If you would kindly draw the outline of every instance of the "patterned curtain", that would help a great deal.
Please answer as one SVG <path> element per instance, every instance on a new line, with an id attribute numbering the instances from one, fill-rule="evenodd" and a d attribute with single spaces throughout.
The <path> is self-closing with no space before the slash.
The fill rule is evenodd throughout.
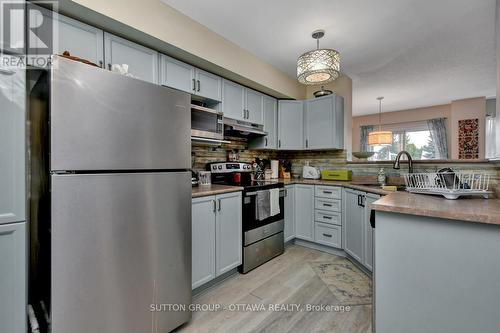
<path id="1" fill-rule="evenodd" d="M 436 159 L 448 159 L 448 148 L 447 139 L 446 122 L 446 118 L 437 118 L 435 119 L 431 119 L 427 121 L 432 141 L 434 145 L 436 152 Z"/>
<path id="2" fill-rule="evenodd" d="M 374 127 L 373 125 L 364 125 L 366 126 L 361 126 L 360 146 L 360 150 L 361 152 L 365 152 L 369 151 L 368 142 L 368 134 L 373 131 Z"/>

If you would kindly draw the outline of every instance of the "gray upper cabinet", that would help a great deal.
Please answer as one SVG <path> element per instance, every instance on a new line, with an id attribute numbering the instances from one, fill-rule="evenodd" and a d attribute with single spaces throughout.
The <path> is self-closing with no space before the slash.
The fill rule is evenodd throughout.
<path id="1" fill-rule="evenodd" d="M 344 124 L 343 115 L 343 107 L 339 107 L 343 104 L 343 98 L 334 94 L 322 97 L 305 101 L 305 109 L 304 122 L 305 126 L 304 145 L 305 149 L 343 149 Z M 337 100 L 341 101 L 338 104 Z"/>
<path id="2" fill-rule="evenodd" d="M 277 108 L 277 99 L 264 95 L 263 100 L 263 109 L 264 131 L 268 133 L 265 137 L 258 137 L 249 141 L 249 148 L 254 149 L 278 149 L 278 136 L 277 125 L 278 121 Z"/>
<path id="3" fill-rule="evenodd" d="M 245 88 L 242 86 L 231 81 L 224 79 L 222 89 L 222 110 L 224 114 L 224 117 L 227 117 L 239 120 L 244 120 L 245 98 Z"/>
<path id="4" fill-rule="evenodd" d="M 194 198 L 192 201 L 192 290 L 200 286 L 216 277 L 216 271 L 215 273 L 216 263 L 216 217 L 215 213 L 216 209 L 216 200 L 214 195 L 208 197 Z"/>
<path id="5" fill-rule="evenodd" d="M 56 48 L 53 53 L 61 54 L 65 51 L 69 51 L 70 55 L 85 59 L 94 63 L 102 67 L 104 59 L 103 42 L 104 34 L 103 30 L 97 28 L 57 13 L 54 13 L 44 8 L 34 5 L 31 7 L 37 10 L 31 13 L 40 24 L 37 28 L 32 28 L 37 36 L 44 36 L 38 40 L 37 38 L 27 39 L 30 44 L 30 49 L 40 47 L 40 41 L 50 39 L 50 31 L 42 29 L 51 26 L 51 24 L 41 25 L 42 21 L 50 21 L 57 20 L 58 26 L 58 39 L 54 45 Z"/>
<path id="6" fill-rule="evenodd" d="M 303 149 L 303 111 L 304 105 L 303 101 L 285 100 L 280 100 L 278 103 L 278 148 L 286 150 L 299 150 Z"/>
<path id="7" fill-rule="evenodd" d="M 295 187 L 294 200 L 295 204 L 294 206 L 295 228 L 296 238 L 305 240 L 310 241 L 314 241 L 314 185 L 310 185 L 296 184 Z"/>
<path id="8" fill-rule="evenodd" d="M 284 202 L 284 223 L 285 221 L 284 230 L 284 236 L 285 242 L 289 241 L 295 238 L 295 219 L 294 215 L 295 199 L 295 185 L 289 185 L 285 186 L 286 192 L 286 196 Z"/>
<path id="9" fill-rule="evenodd" d="M 196 86 L 194 75 L 195 68 L 192 66 L 162 54 L 160 56 L 160 84 L 166 86 L 183 91 L 190 93 L 194 93 Z"/>
<path id="10" fill-rule="evenodd" d="M 235 192 L 216 196 L 217 203 L 216 222 L 216 272 L 217 276 L 225 273 L 238 266 L 242 263 L 242 201 L 241 192 Z"/>
<path id="11" fill-rule="evenodd" d="M 195 94 L 202 97 L 217 101 L 222 101 L 222 78 L 218 76 L 199 69 L 195 69 L 196 90 Z"/>
<path id="12" fill-rule="evenodd" d="M 127 40 L 108 33 L 104 33 L 105 57 L 106 68 L 111 69 L 113 64 L 128 64 L 128 72 L 139 79 L 157 84 L 159 82 L 158 77 L 158 52 Z"/>
<path id="13" fill-rule="evenodd" d="M 259 124 L 263 124 L 263 94 L 253 90 L 245 88 L 245 107 L 246 113 L 245 120 L 250 122 Z"/>
<path id="14" fill-rule="evenodd" d="M 26 116 L 25 111 L 25 70 L 13 70 L 0 67 L 0 169 L 0 224 L 5 223 L 16 222 L 25 220 L 25 121 Z"/>
<path id="15" fill-rule="evenodd" d="M 26 288 L 27 283 L 26 270 L 26 222 L 7 224 L 0 225 L 0 332 L 9 332 L 18 333 L 26 332 L 26 301 L 27 297 Z"/>
<path id="16" fill-rule="evenodd" d="M 362 206 L 361 198 L 364 192 L 348 189 L 344 189 L 344 196 L 343 200 L 344 204 L 344 223 L 343 227 L 344 237 L 344 250 L 355 259 L 361 263 L 363 263 L 364 253 L 364 240 L 363 236 L 365 227 L 365 220 L 364 209 Z"/>

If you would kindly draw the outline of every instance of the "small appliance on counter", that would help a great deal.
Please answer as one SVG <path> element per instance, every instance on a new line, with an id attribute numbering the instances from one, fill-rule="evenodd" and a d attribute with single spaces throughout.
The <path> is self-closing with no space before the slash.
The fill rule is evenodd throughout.
<path id="1" fill-rule="evenodd" d="M 308 163 L 307 161 L 303 167 L 302 178 L 307 179 L 320 179 L 321 177 L 321 173 L 319 169 L 315 167 L 309 165 L 309 161 Z"/>
<path id="2" fill-rule="evenodd" d="M 192 171 L 192 176 L 191 180 L 192 184 L 192 187 L 197 187 L 199 185 L 199 181 L 198 176 L 196 172 L 192 170 L 191 173 Z"/>
<path id="3" fill-rule="evenodd" d="M 348 181 L 352 180 L 352 171 L 350 170 L 322 170 L 321 173 L 321 179 L 327 180 L 344 181 Z"/>

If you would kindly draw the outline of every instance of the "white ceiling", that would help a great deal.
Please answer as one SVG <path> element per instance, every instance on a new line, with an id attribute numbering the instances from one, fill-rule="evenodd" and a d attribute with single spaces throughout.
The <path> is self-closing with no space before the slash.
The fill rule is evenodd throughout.
<path id="1" fill-rule="evenodd" d="M 495 0 L 318 0 L 314 1 L 294 0 L 161 0 L 231 41 L 294 77 L 296 73 L 296 60 L 299 55 L 315 47 L 315 41 L 309 36 L 315 29 L 326 29 L 326 34 L 319 46 L 338 50 L 341 55 L 341 71 L 353 78 L 353 115 L 360 115 L 378 112 L 377 96 L 385 96 L 383 107 L 385 112 L 447 103 L 456 99 L 481 96 L 492 97 L 496 92 L 494 20 L 495 22 Z"/>

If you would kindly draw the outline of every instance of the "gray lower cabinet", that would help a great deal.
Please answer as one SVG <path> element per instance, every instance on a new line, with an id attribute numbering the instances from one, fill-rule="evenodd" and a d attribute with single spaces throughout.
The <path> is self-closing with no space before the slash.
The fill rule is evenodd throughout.
<path id="1" fill-rule="evenodd" d="M 295 185 L 285 185 L 286 192 L 286 196 L 284 202 L 284 218 L 285 222 L 284 229 L 284 236 L 285 242 L 289 241 L 295 238 L 296 235 L 295 230 L 295 213 L 294 209 L 295 205 Z"/>
<path id="2" fill-rule="evenodd" d="M 26 332 L 26 315 L 27 297 L 26 288 L 27 284 L 26 277 L 27 273 L 26 264 L 26 222 L 17 222 L 19 223 L 5 224 L 0 225 L 0 332 L 4 332 L 21 333 Z"/>
<path id="3" fill-rule="evenodd" d="M 249 149 L 278 149 L 278 135 L 277 126 L 278 122 L 277 107 L 277 99 L 267 96 L 263 96 L 263 119 L 264 131 L 267 132 L 267 135 L 263 137 L 258 137 L 249 141 Z"/>
<path id="4" fill-rule="evenodd" d="M 363 234 L 365 230 L 364 221 L 364 209 L 361 204 L 361 199 L 364 192 L 348 189 L 344 189 L 344 196 L 343 200 L 344 206 L 344 249 L 348 254 L 361 263 L 363 262 L 364 254 Z"/>
<path id="5" fill-rule="evenodd" d="M 295 186 L 294 201 L 295 205 L 294 206 L 295 224 L 296 238 L 309 241 L 314 241 L 314 185 L 310 185 L 296 184 Z"/>
<path id="6" fill-rule="evenodd" d="M 343 98 L 334 94 L 305 101 L 304 120 L 304 149 L 343 149 L 344 126 L 343 111 L 343 101 L 338 105 L 337 100 L 343 100 Z"/>
<path id="7" fill-rule="evenodd" d="M 194 289 L 208 282 L 216 277 L 229 271 L 240 265 L 242 261 L 242 225 L 241 192 L 235 192 L 220 195 L 195 198 L 192 199 L 192 288 Z"/>
<path id="8" fill-rule="evenodd" d="M 216 201 L 215 196 L 207 196 L 209 197 L 194 198 L 192 201 L 192 290 L 215 278 L 216 276 L 216 267 L 215 263 L 216 255 L 215 241 L 216 233 Z"/>
<path id="9" fill-rule="evenodd" d="M 17 222 L 26 220 L 25 213 L 25 125 L 26 121 L 25 104 L 25 70 L 14 70 L 7 68 L 2 68 L 0 64 L 0 171 L 0 224 L 5 223 Z M 3 57 L 9 57 L 14 58 L 16 57 L 3 55 Z"/>
<path id="10" fill-rule="evenodd" d="M 370 224 L 370 213 L 369 204 L 379 199 L 379 195 L 348 189 L 344 189 L 344 250 L 351 256 L 370 270 L 373 270 L 373 230 Z"/>
<path id="11" fill-rule="evenodd" d="M 289 150 L 299 150 L 303 149 L 303 111 L 304 105 L 303 101 L 281 100 L 278 103 L 278 149 Z"/>
<path id="12" fill-rule="evenodd" d="M 153 83 L 158 84 L 158 52 L 114 35 L 106 32 L 104 34 L 104 49 L 106 68 L 110 70 L 113 64 L 128 64 L 128 72 L 139 79 Z"/>

